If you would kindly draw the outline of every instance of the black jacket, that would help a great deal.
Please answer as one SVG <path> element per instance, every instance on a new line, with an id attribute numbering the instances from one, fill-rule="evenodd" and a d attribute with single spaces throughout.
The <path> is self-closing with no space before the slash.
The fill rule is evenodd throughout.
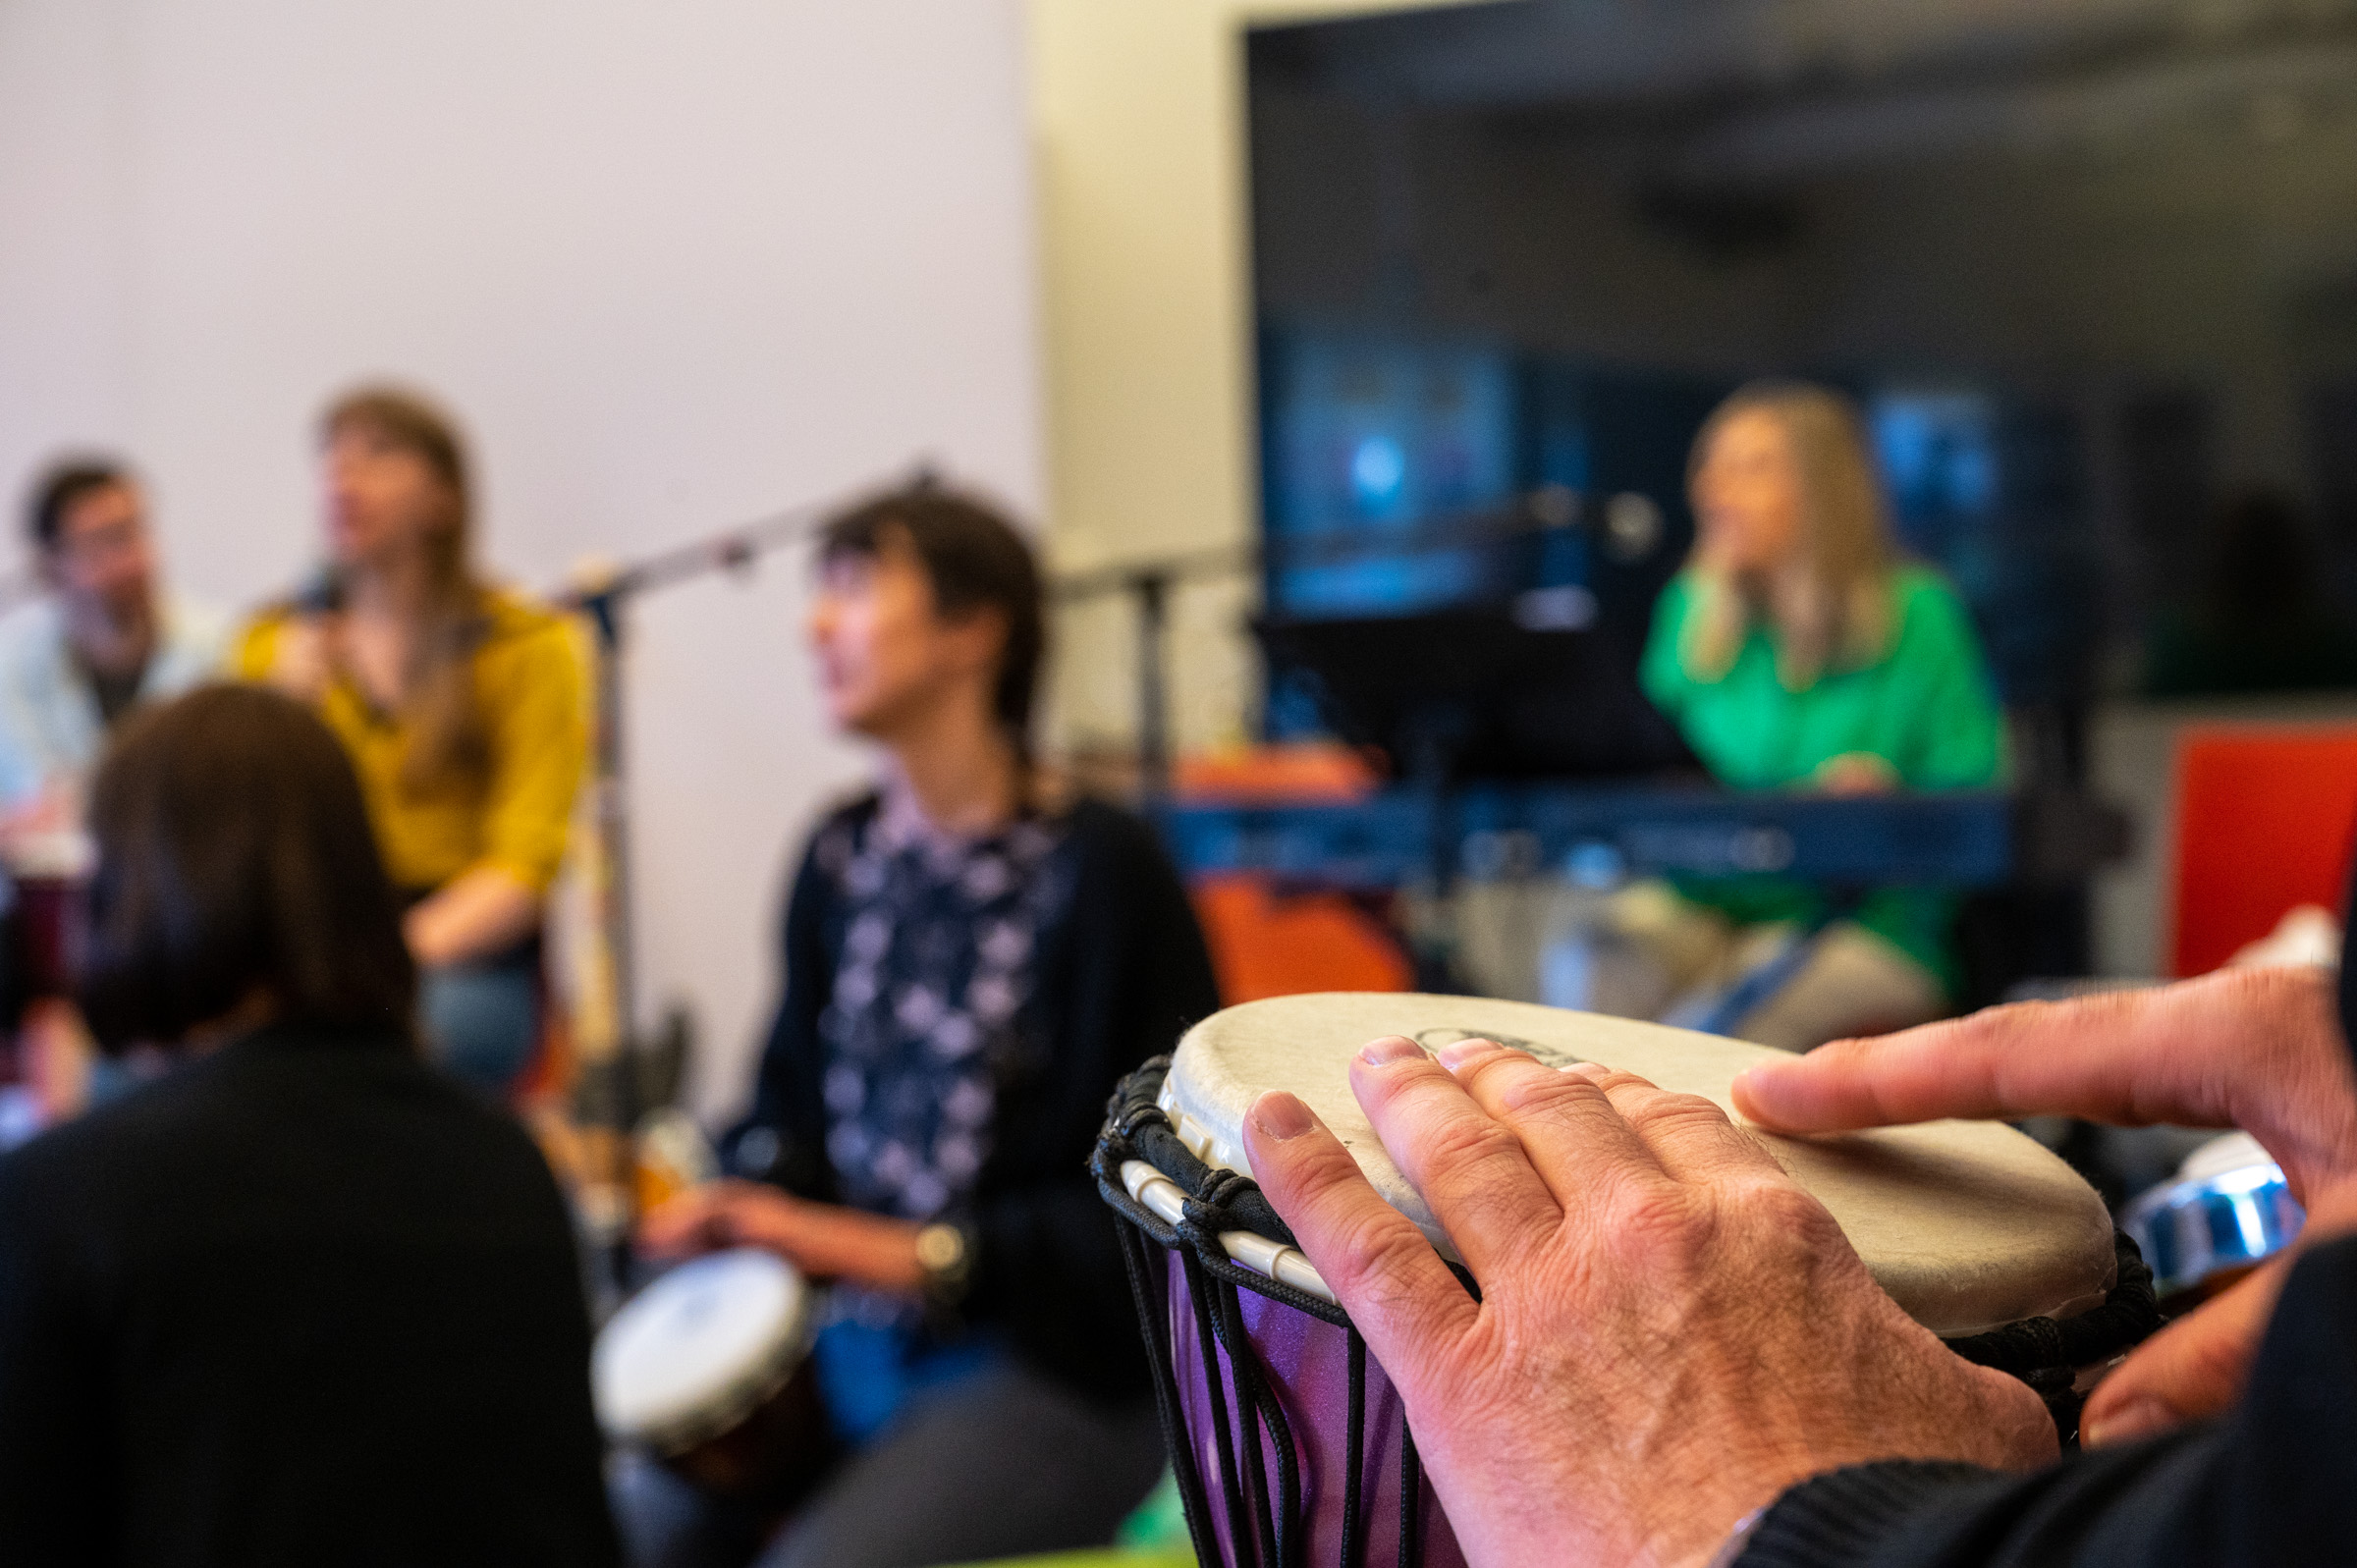
<path id="1" fill-rule="evenodd" d="M 973 1271 L 961 1311 L 969 1324 L 997 1330 L 1035 1367 L 1105 1400 L 1141 1396 L 1151 1386 L 1110 1213 L 1085 1168 L 1115 1083 L 1146 1056 L 1171 1049 L 1184 1028 L 1218 1007 L 1207 949 L 1178 878 L 1149 826 L 1113 806 L 1083 800 L 1068 817 L 1069 847 L 1078 855 L 1073 892 L 1062 918 L 1041 936 L 1032 993 L 1041 1048 L 1033 1064 L 999 1082 L 992 1149 L 978 1176 L 971 1212 L 959 1216 L 976 1242 Z M 728 1141 L 732 1151 L 745 1148 L 744 1132 L 759 1125 L 778 1135 L 770 1178 L 802 1197 L 839 1202 L 821 1088 L 826 1061 L 817 1024 L 838 971 L 848 915 L 832 882 L 806 849 L 785 915 L 785 993 L 762 1057 L 751 1116 Z M 869 796 L 829 819 L 863 826 L 878 808 Z"/>
<path id="2" fill-rule="evenodd" d="M 2357 1236 L 2318 1245 L 2298 1262 L 2279 1300 L 2243 1396 L 2224 1417 L 2120 1449 L 2072 1454 L 2023 1478 L 1955 1464 L 1887 1463 L 1854 1467 L 1803 1483 L 1781 1497 L 1737 1562 L 1743 1568 L 2157 1568 L 2165 1563 L 2272 1568 L 2357 1562 Z M 2339 1011 L 2344 1041 L 2357 1040 L 2357 970 L 2343 964 Z"/>
<path id="3" fill-rule="evenodd" d="M 588 1386 L 589 1332 L 574 1240 L 560 1194 L 535 1145 L 512 1120 L 426 1067 L 399 1038 L 267 1030 L 179 1067 L 165 1079 L 0 1158 L 0 1559 L 13 1566 L 399 1564 L 612 1565 L 617 1558 Z"/>

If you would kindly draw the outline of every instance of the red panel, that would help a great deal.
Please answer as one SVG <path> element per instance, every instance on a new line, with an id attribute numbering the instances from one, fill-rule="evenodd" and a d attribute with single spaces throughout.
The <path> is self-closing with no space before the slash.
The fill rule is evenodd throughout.
<path id="1" fill-rule="evenodd" d="M 1370 913 L 1340 892 L 1275 893 L 1264 879 L 1243 874 L 1199 878 L 1193 888 L 1193 899 L 1211 952 L 1224 1003 L 1231 1004 L 1276 996 L 1324 991 L 1404 991 L 1410 988 L 1413 972 L 1397 937 Z"/>
<path id="2" fill-rule="evenodd" d="M 2221 964 L 2240 946 L 2267 935 L 2290 908 L 2312 902 L 2338 911 L 2350 866 L 2353 830 L 2357 830 L 2357 729 L 2219 727 L 2188 730 L 2178 740 L 2173 972 L 2180 977 L 2204 973 Z"/>

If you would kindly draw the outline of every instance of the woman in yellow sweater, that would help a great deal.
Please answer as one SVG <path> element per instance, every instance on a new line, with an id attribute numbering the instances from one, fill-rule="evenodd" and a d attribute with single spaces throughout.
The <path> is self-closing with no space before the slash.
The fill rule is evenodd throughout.
<path id="1" fill-rule="evenodd" d="M 321 423 L 329 567 L 315 587 L 262 613 L 243 632 L 234 663 L 242 677 L 270 682 L 313 705 L 353 757 L 389 876 L 406 900 L 405 935 L 422 972 L 420 1025 L 438 1059 L 459 1074 L 495 1091 L 508 1088 L 528 1060 L 539 1023 L 539 937 L 544 896 L 559 868 L 588 742 L 583 649 L 568 622 L 517 593 L 485 584 L 472 565 L 470 488 L 465 451 L 452 421 L 425 400 L 401 390 L 369 387 L 337 401 Z"/>

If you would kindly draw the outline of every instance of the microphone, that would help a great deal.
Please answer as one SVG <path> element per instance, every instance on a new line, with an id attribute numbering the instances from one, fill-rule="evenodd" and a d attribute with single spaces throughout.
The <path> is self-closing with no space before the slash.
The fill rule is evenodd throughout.
<path id="1" fill-rule="evenodd" d="M 318 617 L 339 613 L 345 606 L 346 590 L 342 571 L 331 563 L 317 568 L 290 599 L 291 608 L 300 616 Z"/>

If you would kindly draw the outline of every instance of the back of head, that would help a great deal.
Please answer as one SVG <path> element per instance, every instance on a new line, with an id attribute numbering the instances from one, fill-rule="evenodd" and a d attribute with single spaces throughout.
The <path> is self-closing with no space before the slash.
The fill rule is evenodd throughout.
<path id="1" fill-rule="evenodd" d="M 352 767 L 332 733 L 301 704 L 263 688 L 220 684 L 138 713 L 125 722 L 93 782 L 90 820 L 98 850 L 78 990 L 89 1028 L 107 1050 L 142 1043 L 168 1046 L 258 1000 L 272 1020 L 301 1026 L 410 1032 L 416 978 Z"/>
<path id="2" fill-rule="evenodd" d="M 82 456 L 59 460 L 43 470 L 33 484 L 27 502 L 26 519 L 28 541 L 44 555 L 54 552 L 62 544 L 68 514 L 85 497 L 134 481 L 129 464 L 106 456 Z"/>
<path id="3" fill-rule="evenodd" d="M 899 545 L 908 548 L 929 580 L 936 614 L 953 621 L 979 613 L 997 614 L 1005 624 L 1005 640 L 993 692 L 993 714 L 1025 758 L 1029 756 L 1031 720 L 1046 647 L 1045 614 L 1040 569 L 1028 542 L 1006 516 L 986 503 L 923 480 L 861 503 L 830 519 L 819 536 L 821 560 L 854 555 L 872 558 Z"/>

